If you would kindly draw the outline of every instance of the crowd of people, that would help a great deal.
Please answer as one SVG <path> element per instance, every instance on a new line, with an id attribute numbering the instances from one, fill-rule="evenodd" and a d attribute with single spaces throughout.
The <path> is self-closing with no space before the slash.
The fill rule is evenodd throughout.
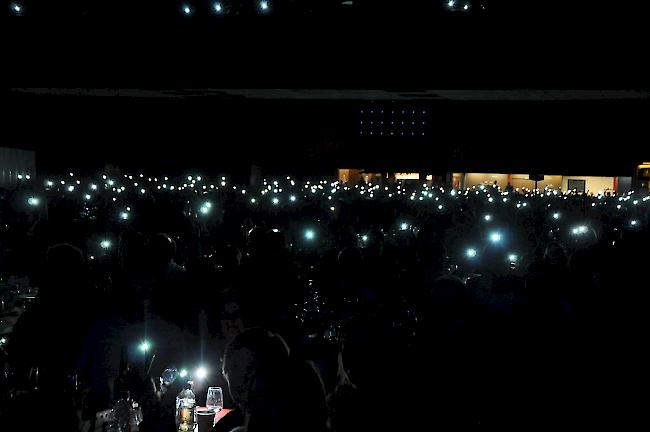
<path id="1" fill-rule="evenodd" d="M 522 190 L 488 184 L 459 189 L 417 181 L 347 184 L 332 180 L 267 179 L 254 186 L 234 184 L 227 178 L 191 175 L 178 178 L 107 174 L 82 179 L 71 174 L 57 177 L 23 180 L 15 190 L 0 190 L 0 277 L 27 276 L 38 292 L 0 345 L 3 373 L 0 377 L 0 424 L 39 430 L 45 418 L 50 428 L 74 431 L 112 405 L 124 390 L 143 408 L 141 431 L 174 431 L 174 399 L 184 382 L 181 378 L 166 390 L 158 378 L 168 369 L 183 370 L 194 383 L 198 404 L 204 404 L 208 384 L 225 388 L 225 406 L 234 409 L 215 425 L 214 432 L 403 430 L 555 426 L 575 427 L 635 424 L 644 407 L 637 395 L 648 359 L 645 350 L 650 199 L 647 191 L 595 194 L 550 189 Z"/>

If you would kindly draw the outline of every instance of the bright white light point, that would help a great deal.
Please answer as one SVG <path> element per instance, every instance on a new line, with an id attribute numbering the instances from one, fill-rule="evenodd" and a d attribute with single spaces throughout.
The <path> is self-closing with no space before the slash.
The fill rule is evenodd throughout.
<path id="1" fill-rule="evenodd" d="M 560 218 L 560 213 L 556 212 L 554 213 L 553 214 L 553 218 L 557 220 L 558 219 Z"/>
<path id="2" fill-rule="evenodd" d="M 22 9 L 22 7 L 20 5 L 16 4 L 13 7 L 14 11 L 16 12 L 20 12 Z"/>
<path id="3" fill-rule="evenodd" d="M 32 206 L 37 206 L 39 203 L 39 199 L 35 197 L 30 197 L 28 200 L 28 204 Z"/>
<path id="4" fill-rule="evenodd" d="M 469 4 L 465 4 L 463 8 L 464 10 L 468 10 L 469 8 Z"/>
<path id="5" fill-rule="evenodd" d="M 189 14 L 191 11 L 191 9 L 187 6 L 186 5 L 183 9 L 183 10 L 185 14 Z"/>
<path id="6" fill-rule="evenodd" d="M 488 214 L 484 216 L 484 220 L 487 221 L 491 221 L 492 217 L 492 216 Z"/>
<path id="7" fill-rule="evenodd" d="M 127 212 L 121 212 L 120 216 L 122 220 L 127 220 L 129 216 Z"/>
<path id="8" fill-rule="evenodd" d="M 206 378 L 208 373 L 207 369 L 203 367 L 198 367 L 195 372 L 195 377 L 202 380 Z"/>
<path id="9" fill-rule="evenodd" d="M 221 186 L 225 186 L 226 184 L 225 180 L 224 182 L 223 180 L 221 183 Z"/>
<path id="10" fill-rule="evenodd" d="M 266 1 L 261 1 L 260 4 L 261 9 L 263 10 L 267 10 L 269 7 L 268 2 Z"/>
<path id="11" fill-rule="evenodd" d="M 183 369 L 179 372 L 179 376 L 182 378 L 183 378 L 187 377 L 188 373 L 189 372 L 185 369 Z"/>
<path id="12" fill-rule="evenodd" d="M 296 197 L 293 195 L 290 196 L 290 201 L 294 202 L 296 201 Z"/>
<path id="13" fill-rule="evenodd" d="M 101 248 L 106 249 L 107 249 L 111 246 L 111 242 L 108 240 L 102 240 L 100 243 Z"/>
<path id="14" fill-rule="evenodd" d="M 274 197 L 272 200 L 273 204 L 276 205 L 279 203 L 279 199 Z"/>
<path id="15" fill-rule="evenodd" d="M 70 185 L 68 188 L 69 193 L 70 192 L 73 192 L 74 190 L 74 186 Z"/>
<path id="16" fill-rule="evenodd" d="M 400 226 L 401 230 L 407 230 L 409 226 L 407 223 L 402 223 Z"/>
<path id="17" fill-rule="evenodd" d="M 142 195 L 143 194 L 145 193 L 145 189 L 141 189 L 140 191 Z"/>
<path id="18" fill-rule="evenodd" d="M 469 248 L 466 252 L 467 257 L 472 258 L 476 256 L 477 255 L 477 251 L 475 249 L 471 248 Z"/>
<path id="19" fill-rule="evenodd" d="M 214 8 L 216 12 L 220 12 L 222 11 L 222 7 L 220 3 L 216 3 L 214 6 Z"/>
<path id="20" fill-rule="evenodd" d="M 97 189 L 97 185 L 95 184 L 91 184 L 91 188 L 92 190 L 96 190 Z"/>
<path id="21" fill-rule="evenodd" d="M 209 213 L 209 208 L 208 208 L 205 206 L 204 206 L 200 208 L 200 212 L 203 214 L 205 214 Z"/>
<path id="22" fill-rule="evenodd" d="M 116 200 L 116 198 L 114 197 L 112 199 L 114 203 Z"/>
<path id="23" fill-rule="evenodd" d="M 516 254 L 510 254 L 509 253 L 508 258 L 510 262 L 515 262 L 517 259 L 518 258 Z"/>
<path id="24" fill-rule="evenodd" d="M 89 258 L 90 260 L 94 260 L 96 258 L 92 255 L 90 255 Z"/>
<path id="25" fill-rule="evenodd" d="M 139 346 L 140 351 L 145 352 L 146 352 L 151 348 L 151 344 L 147 341 L 143 341 Z"/>
<path id="26" fill-rule="evenodd" d="M 449 0 L 447 3 L 448 7 L 453 7 L 455 3 L 455 0 Z"/>
<path id="27" fill-rule="evenodd" d="M 586 233 L 588 230 L 586 226 L 582 225 L 572 229 L 573 234 L 579 234 Z"/>
<path id="28" fill-rule="evenodd" d="M 443 206 L 442 205 L 438 205 L 438 209 L 441 210 L 443 209 Z"/>
<path id="29" fill-rule="evenodd" d="M 251 198 L 251 203 L 255 203 L 256 201 L 256 199 L 255 198 Z"/>
<path id="30" fill-rule="evenodd" d="M 365 243 L 368 239 L 368 236 L 367 235 L 363 235 L 362 238 L 362 239 Z"/>
<path id="31" fill-rule="evenodd" d="M 490 234 L 490 240 L 493 242 L 500 242 L 502 238 L 502 236 L 500 233 L 496 232 Z"/>
<path id="32" fill-rule="evenodd" d="M 638 221 L 636 220 L 632 220 L 631 223 L 632 226 L 636 226 L 638 223 Z"/>
<path id="33" fill-rule="evenodd" d="M 46 183 L 47 186 L 49 187 L 53 186 L 53 182 L 48 180 Z"/>
<path id="34" fill-rule="evenodd" d="M 60 183 L 62 184 L 60 185 L 65 185 L 65 181 L 62 180 Z"/>
<path id="35" fill-rule="evenodd" d="M 332 211 L 335 211 L 335 207 L 330 207 L 331 212 Z"/>
<path id="36" fill-rule="evenodd" d="M 315 235 L 314 231 L 312 230 L 307 230 L 305 233 L 305 237 L 307 240 L 311 240 L 314 239 Z"/>

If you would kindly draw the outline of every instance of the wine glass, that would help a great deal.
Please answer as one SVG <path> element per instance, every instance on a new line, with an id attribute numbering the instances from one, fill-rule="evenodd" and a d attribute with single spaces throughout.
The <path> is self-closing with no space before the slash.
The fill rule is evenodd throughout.
<path id="1" fill-rule="evenodd" d="M 207 392 L 206 405 L 207 409 L 216 412 L 218 412 L 223 409 L 223 395 L 221 387 L 209 387 Z"/>

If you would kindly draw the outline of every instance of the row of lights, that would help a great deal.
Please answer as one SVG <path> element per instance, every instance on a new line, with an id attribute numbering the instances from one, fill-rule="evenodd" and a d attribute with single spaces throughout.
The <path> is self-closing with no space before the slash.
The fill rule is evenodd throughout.
<path id="1" fill-rule="evenodd" d="M 451 10 L 457 10 L 462 9 L 463 11 L 467 11 L 471 8 L 469 3 L 463 3 L 462 7 L 458 4 L 456 0 L 447 0 L 446 5 L 447 3 L 447 7 Z"/>
<path id="2" fill-rule="evenodd" d="M 470 3 L 466 2 L 461 5 L 455 0 L 445 0 L 447 8 L 451 10 L 459 10 L 468 11 L 470 8 Z M 270 2 L 267 0 L 262 0 L 258 2 L 258 8 L 260 12 L 265 13 L 270 10 Z M 19 3 L 15 2 L 10 4 L 11 11 L 16 15 L 21 15 L 23 12 L 23 6 Z M 190 17 L 194 12 L 192 5 L 186 3 L 181 6 L 182 13 Z M 225 12 L 222 3 L 217 1 L 212 6 L 213 13 L 221 14 Z"/>
<path id="3" fill-rule="evenodd" d="M 200 366 L 195 369 L 192 377 L 201 380 L 205 379 L 208 375 L 208 370 L 205 366 Z M 153 348 L 153 344 L 147 340 L 143 340 L 138 346 L 140 351 L 145 354 Z M 187 378 L 190 373 L 188 369 L 182 368 L 178 374 L 180 378 Z"/>
<path id="4" fill-rule="evenodd" d="M 258 2 L 258 8 L 261 13 L 266 13 L 270 11 L 270 2 L 267 0 L 262 0 Z M 191 4 L 186 3 L 181 6 L 182 13 L 186 16 L 190 16 L 194 14 L 194 9 Z M 217 14 L 221 14 L 225 13 L 225 9 L 221 2 L 215 2 L 212 6 L 212 11 Z"/>

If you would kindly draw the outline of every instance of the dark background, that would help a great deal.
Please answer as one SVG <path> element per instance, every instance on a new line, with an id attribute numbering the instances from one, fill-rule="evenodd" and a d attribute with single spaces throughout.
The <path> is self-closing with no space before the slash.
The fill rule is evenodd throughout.
<path id="1" fill-rule="evenodd" d="M 6 11 L 2 21 L 3 44 L 2 145 L 37 149 L 39 171 L 96 170 L 108 162 L 128 167 L 158 170 L 183 169 L 187 166 L 208 169 L 233 169 L 254 163 L 276 170 L 315 172 L 345 166 L 384 169 L 460 170 L 574 172 L 578 174 L 626 174 L 636 162 L 647 158 L 648 72 L 646 61 L 648 2 L 537 2 L 490 1 L 485 11 L 479 11 L 480 2 L 473 2 L 472 13 L 449 13 L 438 2 L 355 2 L 355 8 L 333 7 L 331 2 L 308 2 L 303 10 L 290 2 L 271 2 L 274 11 L 266 16 L 246 11 L 236 16 L 216 17 L 208 11 L 208 2 L 194 2 L 197 11 L 190 19 L 181 15 L 179 2 L 139 2 L 118 5 L 106 2 L 43 2 L 25 1 L 25 15 L 16 18 Z M 373 99 L 353 96 L 360 89 L 380 89 L 413 95 L 395 101 L 405 106 L 427 107 L 432 113 L 426 137 L 414 139 L 363 138 L 358 135 L 359 111 Z M 645 91 L 646 98 L 625 100 L 489 100 L 460 101 L 417 97 L 422 89 L 620 89 Z M 223 94 L 204 96 L 199 91 L 171 98 L 167 93 L 189 88 L 301 89 L 336 89 L 346 100 L 326 99 L 267 98 L 254 92 L 246 98 Z M 12 90 L 19 88 L 89 88 L 85 96 L 64 96 Z M 103 88 L 153 90 L 146 97 L 100 96 Z"/>

